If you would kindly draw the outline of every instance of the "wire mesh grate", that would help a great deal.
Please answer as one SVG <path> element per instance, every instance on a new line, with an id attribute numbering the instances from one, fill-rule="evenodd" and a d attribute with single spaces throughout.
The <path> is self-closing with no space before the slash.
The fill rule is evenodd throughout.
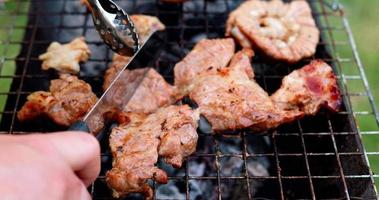
<path id="1" fill-rule="evenodd" d="M 365 151 L 362 145 L 362 139 L 379 136 L 379 130 L 377 126 L 370 130 L 360 130 L 355 121 L 361 117 L 370 118 L 376 125 L 379 116 L 346 18 L 341 5 L 331 0 L 308 0 L 322 35 L 315 58 L 319 58 L 331 64 L 337 74 L 344 101 L 343 111 L 337 113 L 321 112 L 315 116 L 305 118 L 279 128 L 265 135 L 258 135 L 245 131 L 237 133 L 228 133 L 221 137 L 200 133 L 197 151 L 187 159 L 181 169 L 174 169 L 161 161 L 157 164 L 169 174 L 169 182 L 165 185 L 152 182 L 155 199 L 377 199 L 375 180 L 379 175 L 374 175 L 367 162 L 379 158 L 379 151 Z M 41 71 L 38 55 L 44 52 L 51 41 L 67 42 L 78 36 L 84 36 L 93 53 L 88 62 L 82 65 L 80 78 L 91 84 L 96 94 L 101 95 L 102 75 L 112 58 L 112 53 L 101 41 L 97 34 L 88 11 L 78 0 L 15 0 L 0 6 L 0 56 L 0 132 L 6 134 L 26 134 L 30 132 L 45 132 L 63 129 L 41 119 L 31 123 L 19 123 L 15 114 L 24 103 L 27 95 L 34 91 L 48 89 L 49 81 L 58 76 L 53 72 Z M 224 36 L 225 22 L 229 12 L 238 6 L 241 1 L 223 0 L 191 0 L 181 4 L 165 4 L 157 0 L 118 1 L 129 13 L 140 13 L 158 16 L 167 27 L 168 43 L 176 53 L 164 55 L 154 67 L 172 84 L 172 68 L 194 45 L 199 38 L 206 37 L 215 38 Z M 278 89 L 282 77 L 311 60 L 307 59 L 296 65 L 268 64 L 258 56 L 253 61 L 257 81 L 269 94 Z M 90 189 L 93 199 L 111 199 L 111 193 L 105 182 L 105 173 L 111 166 L 111 156 L 106 143 L 102 145 L 102 172 Z M 361 108 L 357 102 L 367 101 L 370 106 Z"/>

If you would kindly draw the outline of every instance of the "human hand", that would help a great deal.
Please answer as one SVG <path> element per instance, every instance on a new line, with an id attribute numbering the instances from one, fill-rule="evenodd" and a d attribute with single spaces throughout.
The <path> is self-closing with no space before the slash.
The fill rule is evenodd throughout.
<path id="1" fill-rule="evenodd" d="M 96 138 L 89 134 L 76 132 L 59 132 L 61 133 L 43 134 L 37 134 L 18 136 L 0 135 L 0 193 L 2 199 L 37 199 L 60 200 L 87 200 L 91 198 L 86 188 L 96 179 L 100 171 L 100 148 Z"/>

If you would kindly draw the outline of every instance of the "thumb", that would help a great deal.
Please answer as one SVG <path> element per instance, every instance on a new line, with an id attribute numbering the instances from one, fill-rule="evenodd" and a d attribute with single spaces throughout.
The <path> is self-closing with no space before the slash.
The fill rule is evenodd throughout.
<path id="1" fill-rule="evenodd" d="M 46 135 L 49 141 L 56 149 L 69 165 L 75 173 L 83 182 L 88 187 L 97 177 L 100 171 L 101 162 L 100 161 L 100 147 L 98 142 L 96 138 L 88 133 L 72 131 L 67 132 L 60 132 Z"/>

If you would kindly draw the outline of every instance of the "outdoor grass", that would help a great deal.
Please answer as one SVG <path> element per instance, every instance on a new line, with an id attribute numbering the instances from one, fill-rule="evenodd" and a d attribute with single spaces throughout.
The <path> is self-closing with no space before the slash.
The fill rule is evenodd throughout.
<path id="1" fill-rule="evenodd" d="M 0 111 L 3 111 L 7 97 L 6 93 L 10 90 L 11 80 L 8 76 L 14 75 L 16 69 L 16 65 L 14 59 L 18 54 L 21 49 L 21 45 L 16 43 L 22 41 L 25 29 L 18 27 L 11 27 L 12 24 L 15 24 L 17 26 L 25 26 L 27 22 L 27 15 L 18 14 L 27 12 L 29 5 L 27 1 L 19 3 L 9 1 L 2 4 L 0 2 L 0 23 L 1 27 L 0 32 L 0 90 Z M 2 116 L 0 113 L 0 122 Z M 11 22 L 16 22 L 14 23 L 9 23 Z M 9 27 L 5 26 L 9 25 Z"/>
<path id="2" fill-rule="evenodd" d="M 359 54 L 365 69 L 368 80 L 370 84 L 370 87 L 376 101 L 377 107 L 379 104 L 379 56 L 378 52 L 379 42 L 379 27 L 377 11 L 379 4 L 379 0 L 343 0 L 341 1 L 345 8 L 357 45 Z M 357 116 L 359 127 L 361 131 L 368 131 L 379 130 L 373 116 Z M 363 135 L 362 138 L 366 151 L 371 152 L 379 152 L 379 135 Z M 355 110 L 371 110 L 366 98 L 357 98 L 353 103 Z M 379 156 L 369 156 L 370 165 L 374 173 L 379 173 Z M 362 91 L 363 86 L 357 82 L 358 83 L 352 83 L 349 89 L 350 90 Z M 343 51 L 348 51 L 351 49 L 346 49 Z"/>
<path id="3" fill-rule="evenodd" d="M 379 0 L 340 0 L 344 7 L 354 34 L 361 60 L 362 60 L 370 85 L 376 101 L 376 105 L 379 106 L 379 57 L 378 53 L 379 41 L 379 25 L 377 11 L 379 4 Z M 24 28 L 9 28 L 0 28 L 0 112 L 3 110 L 7 96 L 1 93 L 5 93 L 9 91 L 11 82 L 10 78 L 4 78 L 4 76 L 12 76 L 15 72 L 15 62 L 11 60 L 16 57 L 21 48 L 20 45 L 6 43 L 9 41 L 15 42 L 21 41 L 24 33 Z M 20 12 L 26 13 L 29 4 L 25 0 L 18 8 L 16 2 L 8 1 L 0 7 L 0 25 L 3 27 L 9 24 L 15 23 L 19 26 L 24 26 L 27 21 L 27 15 L 19 15 L 13 16 L 12 14 Z M 361 116 L 357 115 L 360 131 L 368 131 L 379 130 L 375 120 L 372 116 Z M 379 152 L 379 135 L 363 135 L 362 137 L 366 150 L 370 152 Z M 355 97 L 351 99 L 355 111 L 370 111 L 370 106 L 367 98 Z M 365 89 L 360 81 L 349 81 L 347 84 L 349 92 L 361 92 Z M 351 64 L 347 63 L 342 70 L 346 75 L 359 75 L 354 63 Z M 338 50 L 341 57 L 352 57 L 351 47 L 349 45 L 339 46 Z M 369 160 L 374 173 L 379 173 L 379 156 L 370 156 Z M 336 35 L 336 41 L 347 41 L 346 36 L 342 36 Z"/>

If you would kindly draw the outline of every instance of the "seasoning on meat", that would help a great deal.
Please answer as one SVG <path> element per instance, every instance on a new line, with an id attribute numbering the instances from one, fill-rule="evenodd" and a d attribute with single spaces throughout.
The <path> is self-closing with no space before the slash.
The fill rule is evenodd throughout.
<path id="1" fill-rule="evenodd" d="M 122 69 L 130 60 L 131 57 L 126 56 L 122 56 L 118 54 L 114 54 L 112 61 L 109 66 L 105 73 L 104 77 L 103 90 L 105 91 L 109 86 L 113 80 Z"/>
<path id="2" fill-rule="evenodd" d="M 198 76 L 205 73 L 216 72 L 218 70 L 227 66 L 234 53 L 235 49 L 235 45 L 232 39 L 204 39 L 196 44 L 192 51 L 186 55 L 184 59 L 175 65 L 174 71 L 175 77 L 175 85 L 186 94 L 186 87 L 193 81 L 196 80 Z"/>
<path id="3" fill-rule="evenodd" d="M 79 73 L 80 69 L 79 62 L 84 62 L 88 60 L 90 53 L 89 48 L 85 42 L 84 37 L 80 37 L 73 40 L 67 44 L 61 44 L 57 42 L 52 42 L 49 46 L 46 53 L 39 56 L 39 60 L 43 61 L 42 64 L 42 69 L 47 70 L 51 68 L 63 73 L 70 73 L 75 74 Z"/>
<path id="4" fill-rule="evenodd" d="M 319 32 L 313 19 L 310 7 L 306 1 L 301 0 L 288 3 L 284 3 L 280 0 L 265 1 L 257 0 L 250 0 L 243 3 L 229 15 L 227 22 L 226 36 L 233 36 L 239 42 L 242 47 L 249 48 L 254 48 L 264 53 L 269 57 L 291 63 L 297 62 L 303 58 L 312 56 L 315 53 L 317 44 L 319 40 Z"/>
<path id="5" fill-rule="evenodd" d="M 307 115 L 314 115 L 321 107 L 325 107 L 333 111 L 338 111 L 341 104 L 341 99 L 336 78 L 331 67 L 321 60 L 315 60 L 302 68 L 294 71 L 282 79 L 282 84 L 279 90 L 274 93 L 271 98 L 281 109 L 291 111 L 299 111 L 303 112 Z"/>
<path id="6" fill-rule="evenodd" d="M 259 131 L 274 128 L 283 123 L 290 122 L 303 114 L 299 112 L 289 112 L 278 109 L 265 91 L 253 80 L 254 74 L 250 62 L 252 54 L 251 50 L 245 49 L 236 54 L 228 67 L 221 69 L 215 74 L 206 74 L 200 77 L 189 87 L 191 91 L 189 94 L 190 98 L 196 102 L 199 107 L 200 113 L 205 116 L 212 126 L 212 129 L 216 132 L 239 129 L 248 128 Z"/>
<path id="7" fill-rule="evenodd" d="M 79 79 L 75 76 L 65 74 L 60 76 L 60 79 L 51 80 L 50 92 L 39 91 L 32 93 L 27 97 L 27 101 L 18 113 L 18 119 L 21 121 L 31 120 L 42 115 L 44 115 L 53 120 L 57 125 L 68 126 L 82 118 L 95 103 L 97 99 L 96 95 L 92 91 L 90 85 Z"/>
<path id="8" fill-rule="evenodd" d="M 146 40 L 149 35 L 155 31 L 160 30 L 164 30 L 165 28 L 164 23 L 160 22 L 158 18 L 152 16 L 137 14 L 139 15 L 131 15 L 130 17 L 132 21 L 133 21 L 136 28 L 140 43 L 143 44 Z M 121 69 L 129 62 L 131 57 L 118 55 L 119 54 L 114 54 L 113 59 L 110 65 L 105 74 L 104 80 L 103 89 L 106 90 L 111 82 Z"/>
<path id="9" fill-rule="evenodd" d="M 129 70 L 125 70 L 120 80 L 122 80 L 124 84 L 120 84 L 126 87 L 124 90 L 119 93 L 112 94 L 112 98 L 118 99 L 120 95 L 125 95 L 127 91 L 135 90 L 133 95 L 123 110 L 124 112 L 151 113 L 155 112 L 158 108 L 163 106 L 173 104 L 176 100 L 176 95 L 174 87 L 167 83 L 161 75 L 152 68 L 141 68 L 139 69 Z M 145 75 L 138 88 L 132 88 L 127 86 L 134 86 L 135 81 L 139 81 L 139 77 Z M 144 73 L 148 70 L 146 74 Z"/>
<path id="10" fill-rule="evenodd" d="M 186 105 L 178 106 L 172 105 L 158 110 L 154 113 L 149 115 L 133 113 L 127 113 L 131 121 L 127 124 L 121 125 L 113 129 L 110 138 L 110 145 L 113 157 L 113 167 L 106 175 L 106 180 L 108 184 L 113 190 L 113 196 L 117 198 L 132 193 L 143 193 L 147 199 L 153 199 L 153 192 L 146 180 L 153 179 L 160 183 L 167 183 L 167 173 L 155 166 L 158 159 L 158 155 L 164 157 L 166 162 L 176 167 L 181 167 L 184 158 L 191 154 L 195 151 L 198 137 L 196 130 L 199 114 Z"/>
<path id="11" fill-rule="evenodd" d="M 116 90 L 119 91 L 108 95 L 107 98 L 116 99 L 111 102 L 117 102 L 117 100 L 122 99 L 130 92 L 134 92 L 128 102 L 122 110 L 116 110 L 113 108 L 104 108 L 103 112 L 91 118 L 87 125 L 95 132 L 98 132 L 103 128 L 106 117 L 104 114 L 111 114 L 115 112 L 127 112 L 151 114 L 161 107 L 173 104 L 177 99 L 177 93 L 174 87 L 167 83 L 161 75 L 152 68 L 142 68 L 131 70 L 126 69 L 122 74 L 120 80 L 123 81 L 114 87 L 123 87 Z M 116 71 L 111 71 L 109 69 L 105 76 L 104 90 L 108 87 L 111 81 L 109 76 L 116 76 L 109 73 L 116 73 Z M 113 62 L 113 69 L 115 69 L 119 66 L 117 62 Z M 120 59 L 125 59 L 125 57 L 119 56 L 116 57 Z M 141 81 L 141 76 L 145 76 Z M 137 88 L 133 88 L 137 85 Z"/>

